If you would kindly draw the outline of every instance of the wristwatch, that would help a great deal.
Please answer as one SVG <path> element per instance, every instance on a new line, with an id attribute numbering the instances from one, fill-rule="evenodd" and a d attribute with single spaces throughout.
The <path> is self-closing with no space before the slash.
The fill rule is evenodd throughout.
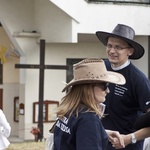
<path id="1" fill-rule="evenodd" d="M 131 140 L 132 144 L 134 144 L 138 141 L 137 140 L 135 136 L 133 132 L 131 135 Z"/>

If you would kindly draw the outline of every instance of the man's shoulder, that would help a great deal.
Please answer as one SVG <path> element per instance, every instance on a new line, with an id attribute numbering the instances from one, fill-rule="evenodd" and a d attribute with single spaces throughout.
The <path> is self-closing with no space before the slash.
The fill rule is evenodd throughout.
<path id="1" fill-rule="evenodd" d="M 130 71 L 137 76 L 141 77 L 144 78 L 142 77 L 147 78 L 145 74 L 137 67 L 131 63 L 129 66 L 130 67 Z"/>

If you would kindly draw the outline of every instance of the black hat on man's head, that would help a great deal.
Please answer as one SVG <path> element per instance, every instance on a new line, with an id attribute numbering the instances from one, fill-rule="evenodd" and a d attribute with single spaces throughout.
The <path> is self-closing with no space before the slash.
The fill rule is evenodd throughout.
<path id="1" fill-rule="evenodd" d="M 134 47 L 134 51 L 132 55 L 128 57 L 131 59 L 137 59 L 141 58 L 144 54 L 144 50 L 143 46 L 138 43 L 134 41 L 135 31 L 130 27 L 126 25 L 120 24 L 118 24 L 111 33 L 101 31 L 97 31 L 96 34 L 96 35 L 101 42 L 105 45 L 107 45 L 108 39 L 110 37 L 118 37 L 122 39 L 128 43 L 133 49 Z"/>

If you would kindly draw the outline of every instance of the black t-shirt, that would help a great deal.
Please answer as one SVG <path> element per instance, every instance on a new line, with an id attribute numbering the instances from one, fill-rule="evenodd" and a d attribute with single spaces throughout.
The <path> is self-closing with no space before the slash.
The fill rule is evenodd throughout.
<path id="1" fill-rule="evenodd" d="M 146 76 L 137 68 L 131 63 L 129 65 L 124 68 L 120 70 L 114 71 L 120 73 L 124 76 L 126 80 L 126 84 L 122 85 L 118 85 L 112 84 L 109 85 L 110 93 L 107 95 L 105 105 L 106 103 L 106 108 L 105 113 L 108 114 L 102 121 L 103 125 L 104 125 L 105 129 L 109 129 L 118 131 L 123 134 L 127 134 L 131 133 L 135 131 L 134 126 L 135 122 L 139 115 L 140 114 L 146 110 L 150 107 L 150 82 Z M 109 71 L 113 71 L 108 60 L 105 61 L 106 65 L 106 66 Z"/>
<path id="2" fill-rule="evenodd" d="M 92 112 L 86 112 L 84 111 L 79 113 L 78 117 L 73 117 L 73 116 L 68 120 L 67 116 L 62 119 L 64 120 L 58 120 L 54 131 L 54 150 L 107 150 L 107 144 L 108 142 L 107 135 L 99 117 L 94 113 Z"/>

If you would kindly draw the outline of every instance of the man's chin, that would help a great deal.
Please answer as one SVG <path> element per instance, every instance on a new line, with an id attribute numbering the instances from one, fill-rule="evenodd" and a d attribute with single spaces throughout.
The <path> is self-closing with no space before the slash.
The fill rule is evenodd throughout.
<path id="1" fill-rule="evenodd" d="M 109 58 L 110 63 L 114 64 L 118 62 L 117 61 L 113 59 Z"/>

